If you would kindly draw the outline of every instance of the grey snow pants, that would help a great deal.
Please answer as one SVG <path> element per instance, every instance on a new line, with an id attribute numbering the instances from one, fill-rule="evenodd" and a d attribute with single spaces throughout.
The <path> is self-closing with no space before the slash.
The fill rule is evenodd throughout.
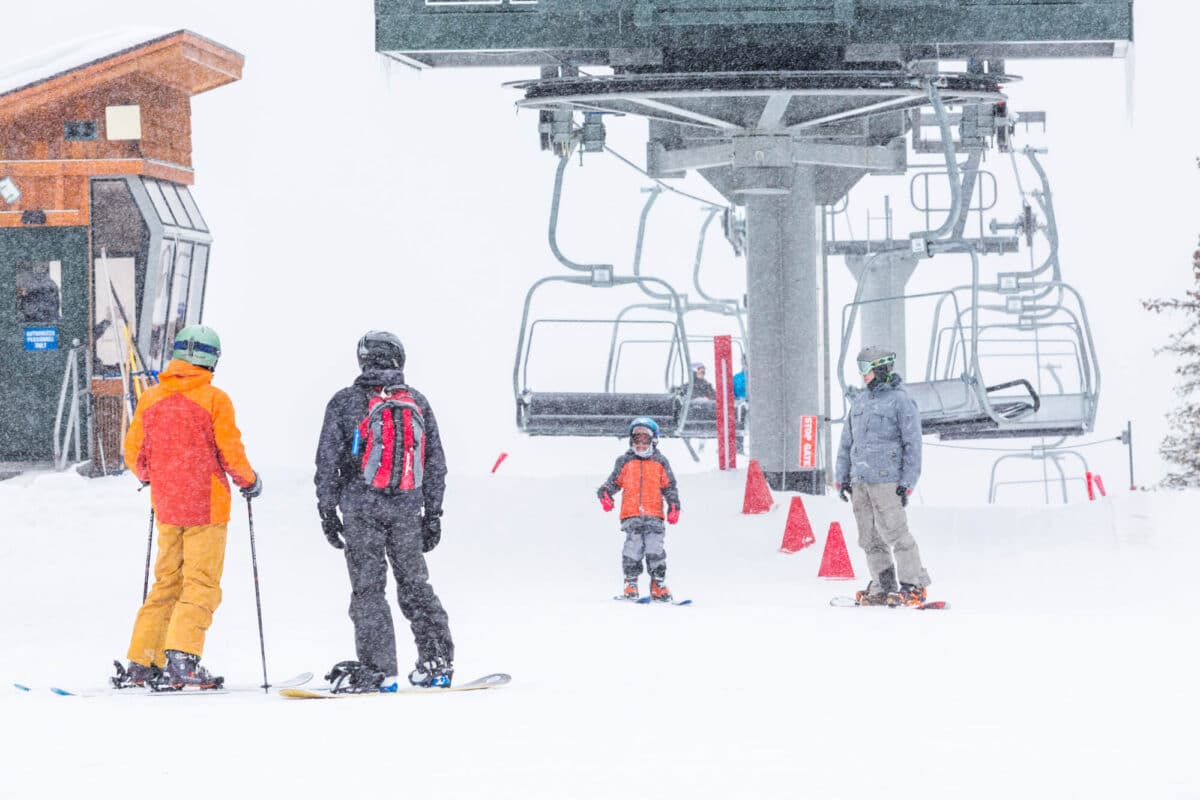
<path id="1" fill-rule="evenodd" d="M 663 521 L 653 517 L 631 517 L 621 521 L 621 527 L 625 534 L 625 540 L 622 552 L 622 564 L 624 576 L 629 579 L 636 579 L 642 573 L 642 562 L 644 558 L 647 574 L 660 581 L 664 580 L 666 571 L 665 530 Z"/>
<path id="2" fill-rule="evenodd" d="M 922 587 L 929 585 L 931 580 L 921 561 L 918 547 L 908 528 L 905 509 L 896 493 L 897 483 L 858 483 L 852 485 L 851 498 L 859 534 L 858 545 L 865 551 L 874 591 L 894 591 L 898 589 L 897 582 Z"/>
<path id="3" fill-rule="evenodd" d="M 452 662 L 454 651 L 446 612 L 430 585 L 428 569 L 422 550 L 421 519 L 418 507 L 413 509 L 370 498 L 343 508 L 345 556 L 352 588 L 349 615 L 354 623 L 357 660 L 389 675 L 398 675 L 396 643 L 392 617 L 385 592 L 389 561 L 396 582 L 399 607 L 410 625 L 418 651 L 418 663 L 439 655 Z"/>

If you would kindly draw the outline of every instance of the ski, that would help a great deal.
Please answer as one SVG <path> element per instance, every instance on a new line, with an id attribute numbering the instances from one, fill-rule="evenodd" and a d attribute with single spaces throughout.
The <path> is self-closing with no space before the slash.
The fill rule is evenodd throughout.
<path id="1" fill-rule="evenodd" d="M 171 696 L 222 695 L 263 691 L 263 686 L 254 684 L 225 685 L 216 689 L 155 690 L 148 687 L 133 686 L 120 689 L 112 687 L 76 690 L 54 686 L 46 687 L 56 696 L 71 697 L 126 696 Z M 268 688 L 279 689 L 302 686 L 312 680 L 313 674 L 309 672 L 303 672 L 281 681 L 272 683 Z M 32 692 L 33 688 L 26 684 L 14 683 L 16 689 L 26 692 Z"/>
<path id="2" fill-rule="evenodd" d="M 650 597 L 643 597 L 636 600 L 636 604 L 648 605 L 652 604 L 657 605 L 663 605 L 686 606 L 692 604 L 692 599 L 687 599 L 664 601 L 657 601 Z"/>
<path id="3" fill-rule="evenodd" d="M 948 603 L 944 601 L 927 601 L 919 605 L 913 606 L 902 605 L 890 606 L 885 604 L 881 605 L 859 606 L 855 598 L 847 596 L 839 596 L 831 599 L 829 605 L 835 607 L 858 607 L 881 608 L 911 608 L 917 610 L 936 610 L 949 609 L 950 607 Z"/>
<path id="4" fill-rule="evenodd" d="M 492 689 L 506 685 L 511 681 L 511 676 L 504 673 L 493 673 L 465 683 L 442 688 L 422 687 L 390 688 L 375 692 L 351 693 L 332 693 L 328 687 L 308 688 L 281 688 L 278 693 L 285 698 L 296 699 L 340 699 L 418 694 L 434 694 Z"/>

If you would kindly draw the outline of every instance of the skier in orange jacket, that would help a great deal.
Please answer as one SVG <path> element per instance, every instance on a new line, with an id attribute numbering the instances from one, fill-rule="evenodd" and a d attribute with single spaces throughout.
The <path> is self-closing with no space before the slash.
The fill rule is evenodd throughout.
<path id="1" fill-rule="evenodd" d="M 199 665 L 206 633 L 221 598 L 220 586 L 231 503 L 228 475 L 248 500 L 262 493 L 262 481 L 246 458 L 231 400 L 226 393 L 210 384 L 221 352 L 219 338 L 213 329 L 193 324 L 180 330 L 174 341 L 171 363 L 159 376 L 160 382 L 146 391 L 140 399 L 124 442 L 124 462 L 144 484 L 149 484 L 159 532 L 155 582 L 136 617 L 128 653 L 129 665 L 112 680 L 117 687 L 148 684 L 178 689 L 188 686 L 216 688 L 224 682 Z"/>

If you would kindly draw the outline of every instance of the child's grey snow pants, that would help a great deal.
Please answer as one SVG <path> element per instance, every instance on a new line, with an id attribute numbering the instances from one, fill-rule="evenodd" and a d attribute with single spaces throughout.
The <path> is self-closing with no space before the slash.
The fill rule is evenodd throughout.
<path id="1" fill-rule="evenodd" d="M 858 545 L 865 551 L 874 591 L 894 591 L 898 589 L 897 582 L 924 588 L 931 583 L 930 577 L 922 565 L 918 547 L 908 528 L 905 509 L 896 493 L 897 483 L 855 483 L 851 489 L 852 504 L 859 532 Z"/>
<path id="2" fill-rule="evenodd" d="M 354 624 L 357 659 L 389 676 L 398 674 L 395 636 L 392 617 L 385 592 L 389 562 L 395 579 L 400 609 L 410 624 L 418 651 L 418 663 L 440 656 L 452 662 L 454 655 L 447 614 L 429 582 L 429 573 L 422 549 L 420 506 L 411 508 L 393 498 L 368 494 L 365 489 L 354 498 L 343 497 L 345 556 L 352 588 L 349 614 Z"/>
<path id="3" fill-rule="evenodd" d="M 642 561 L 645 560 L 646 570 L 651 577 L 660 581 L 664 580 L 666 571 L 665 532 L 663 520 L 653 517 L 631 517 L 621 521 L 621 527 L 626 536 L 622 552 L 622 565 L 625 578 L 635 579 L 642 573 Z"/>

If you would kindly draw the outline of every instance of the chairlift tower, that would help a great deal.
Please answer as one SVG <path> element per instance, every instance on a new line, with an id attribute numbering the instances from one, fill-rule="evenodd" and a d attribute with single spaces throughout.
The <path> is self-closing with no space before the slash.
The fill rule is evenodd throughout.
<path id="1" fill-rule="evenodd" d="M 1024 58 L 1119 58 L 1132 38 L 1132 0 L 982 0 L 953 5 L 940 0 L 376 0 L 376 50 L 413 67 L 537 67 L 539 76 L 511 85 L 523 93 L 517 106 L 538 110 L 542 146 L 560 156 L 603 149 L 603 114 L 645 117 L 649 123 L 646 164 L 649 175 L 666 180 L 696 170 L 730 202 L 746 209 L 748 356 L 753 410 L 749 422 L 749 445 L 773 488 L 823 494 L 827 465 L 800 465 L 801 416 L 829 418 L 823 372 L 826 349 L 818 207 L 835 203 L 865 174 L 903 174 L 907 169 L 907 134 L 923 108 L 946 106 L 988 110 L 1004 100 L 1005 60 Z M 914 250 L 942 234 L 931 231 L 913 235 Z M 968 62 L 962 71 L 943 71 L 940 61 Z M 975 113 L 983 123 L 994 116 Z"/>

